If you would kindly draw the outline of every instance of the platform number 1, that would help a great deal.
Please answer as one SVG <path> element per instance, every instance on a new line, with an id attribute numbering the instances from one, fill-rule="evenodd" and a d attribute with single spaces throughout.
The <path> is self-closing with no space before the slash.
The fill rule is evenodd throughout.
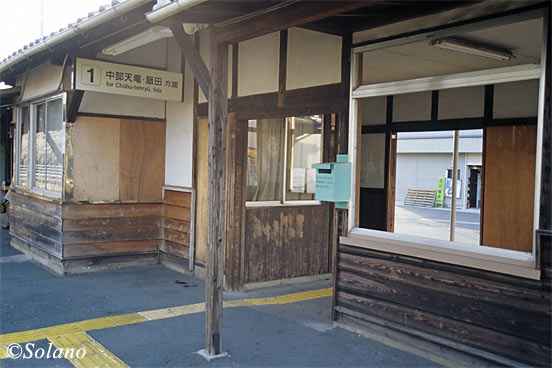
<path id="1" fill-rule="evenodd" d="M 101 68 L 97 67 L 98 66 L 87 65 L 83 64 L 82 67 L 81 77 L 81 81 L 83 85 L 89 85 L 100 86 L 101 82 Z"/>

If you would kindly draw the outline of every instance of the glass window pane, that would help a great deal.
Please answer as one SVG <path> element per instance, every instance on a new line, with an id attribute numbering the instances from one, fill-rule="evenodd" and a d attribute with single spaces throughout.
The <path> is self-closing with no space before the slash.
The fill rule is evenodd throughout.
<path id="1" fill-rule="evenodd" d="M 285 128 L 284 119 L 268 119 L 250 120 L 248 124 L 247 181 L 247 201 L 281 201 L 283 184 L 284 146 Z"/>
<path id="2" fill-rule="evenodd" d="M 450 240 L 452 192 L 453 131 L 448 131 L 398 133 L 396 164 L 396 191 L 395 222 L 394 229 L 395 233 L 410 235 L 442 240 Z M 459 132 L 457 168 L 456 217 L 454 241 L 475 246 L 479 244 L 481 191 L 482 151 L 482 130 L 468 130 Z"/>
<path id="3" fill-rule="evenodd" d="M 52 191 L 61 192 L 62 188 L 63 164 L 64 143 L 65 137 L 63 127 L 62 100 L 58 99 L 47 103 L 47 120 L 46 143 L 46 159 L 47 163 L 46 172 L 46 189 Z"/>
<path id="4" fill-rule="evenodd" d="M 35 112 L 35 128 L 34 153 L 34 180 L 33 187 L 45 189 L 45 181 L 47 160 L 46 149 L 46 104 L 36 105 Z"/>
<path id="5" fill-rule="evenodd" d="M 384 188 L 385 176 L 385 133 L 379 133 L 377 134 L 363 134 L 361 138 L 360 178 L 360 186 L 363 188 Z"/>
<path id="6" fill-rule="evenodd" d="M 30 124 L 29 107 L 24 107 L 19 110 L 21 115 L 20 120 L 20 130 L 19 153 L 19 164 L 18 185 L 23 186 L 28 186 L 29 182 L 29 167 L 30 159 L 29 155 L 30 135 Z"/>
<path id="7" fill-rule="evenodd" d="M 287 180 L 286 187 L 286 200 L 313 200 L 315 189 L 315 169 L 312 168 L 312 164 L 321 163 L 322 131 L 322 115 L 312 115 L 314 116 L 296 117 L 287 118 L 288 134 L 287 166 L 286 171 Z"/>

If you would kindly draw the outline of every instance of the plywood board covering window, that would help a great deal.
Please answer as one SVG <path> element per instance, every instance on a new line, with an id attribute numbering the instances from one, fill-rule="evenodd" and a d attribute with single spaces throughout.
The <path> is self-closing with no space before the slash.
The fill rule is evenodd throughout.
<path id="1" fill-rule="evenodd" d="M 74 199 L 92 201 L 137 200 L 158 200 L 162 198 L 162 187 L 164 179 L 165 139 L 165 122 L 123 119 L 113 119 L 81 116 L 76 120 L 74 132 Z"/>
<path id="2" fill-rule="evenodd" d="M 503 127 L 491 127 L 487 129 L 485 167 L 485 193 L 483 243 L 484 245 L 528 252 L 532 252 L 533 226 L 536 137 L 536 126 L 505 126 Z"/>

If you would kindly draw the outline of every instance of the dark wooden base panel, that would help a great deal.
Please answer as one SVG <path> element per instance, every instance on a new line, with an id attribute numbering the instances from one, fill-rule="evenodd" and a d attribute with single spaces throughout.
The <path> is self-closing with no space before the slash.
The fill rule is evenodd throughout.
<path id="1" fill-rule="evenodd" d="M 476 367 L 521 366 L 523 364 L 449 340 L 422 333 L 416 330 L 410 329 L 398 324 L 394 324 L 371 316 L 368 320 L 366 315 L 360 314 L 342 307 L 336 314 L 336 322 L 337 326 L 380 342 L 425 358 L 443 366 Z"/>
<path id="2" fill-rule="evenodd" d="M 478 270 L 349 246 L 340 245 L 337 256 L 337 266 L 335 304 L 334 310 L 336 318 L 345 313 L 357 319 L 383 321 L 387 328 L 404 329 L 418 335 L 425 334 L 469 348 L 469 353 L 481 356 L 485 359 L 493 358 L 496 363 L 509 365 L 508 361 L 525 363 L 534 366 L 549 365 L 552 354 L 551 343 L 551 296 L 545 282 L 529 280 Z M 550 266 L 544 261 L 543 274 L 545 279 Z M 502 357 L 506 362 L 499 362 L 496 357 Z"/>

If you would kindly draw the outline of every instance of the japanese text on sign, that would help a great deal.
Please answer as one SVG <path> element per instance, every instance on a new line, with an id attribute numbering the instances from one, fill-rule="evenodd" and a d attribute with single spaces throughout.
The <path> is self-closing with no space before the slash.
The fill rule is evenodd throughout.
<path id="1" fill-rule="evenodd" d="M 76 67 L 75 89 L 150 98 L 177 101 L 181 101 L 182 97 L 182 74 L 106 62 L 101 61 L 77 58 Z"/>

